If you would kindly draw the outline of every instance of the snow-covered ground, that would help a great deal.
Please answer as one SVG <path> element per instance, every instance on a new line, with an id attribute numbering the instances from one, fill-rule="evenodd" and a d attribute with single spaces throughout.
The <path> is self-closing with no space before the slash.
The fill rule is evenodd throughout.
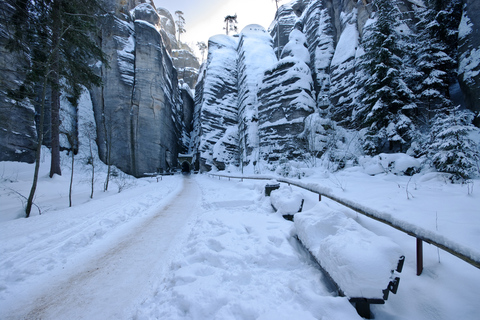
<path id="1" fill-rule="evenodd" d="M 65 156 L 62 177 L 48 178 L 48 152 L 44 154 L 36 202 L 43 212 L 38 216 L 35 206 L 31 219 L 21 218 L 23 199 L 17 194 L 28 195 L 34 165 L 6 162 L 0 164 L 0 318 L 89 319 L 360 319 L 346 298 L 335 296 L 315 263 L 294 237 L 296 232 L 294 223 L 285 220 L 271 208 L 270 198 L 264 196 L 265 181 L 211 178 L 205 175 L 167 176 L 158 182 L 153 178 L 133 179 L 125 176 L 119 184 L 128 186 L 118 194 L 115 181 L 108 192 L 101 191 L 106 168 L 98 167 L 95 196 L 90 200 L 89 170 L 79 162 L 76 170 L 72 208 L 68 208 L 69 167 Z M 453 185 L 444 181 L 442 175 L 431 173 L 419 174 L 412 178 L 383 173 L 370 177 L 361 166 L 333 174 L 317 169 L 305 170 L 306 176 L 299 180 L 330 188 L 332 193 L 441 234 L 453 242 L 477 252 L 480 241 L 480 180 L 474 180 L 473 185 Z M 376 319 L 477 319 L 480 312 L 480 270 L 432 246 L 424 245 L 425 269 L 421 276 L 415 276 L 415 239 L 325 199 L 318 205 L 318 195 L 292 187 L 305 198 L 304 211 L 311 215 L 324 208 L 341 213 L 378 235 L 387 237 L 401 248 L 406 257 L 398 294 L 390 296 L 386 304 L 371 306 Z"/>

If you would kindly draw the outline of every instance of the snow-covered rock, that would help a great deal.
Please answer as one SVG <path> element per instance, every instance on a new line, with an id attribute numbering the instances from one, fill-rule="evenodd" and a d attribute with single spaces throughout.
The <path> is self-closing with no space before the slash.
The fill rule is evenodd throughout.
<path id="1" fill-rule="evenodd" d="M 274 162 L 284 157 L 291 159 L 300 158 L 306 150 L 306 141 L 299 136 L 304 130 L 304 119 L 315 110 L 315 105 L 313 81 L 310 69 L 304 61 L 305 44 L 297 40 L 306 38 L 298 36 L 299 30 L 293 30 L 294 35 L 286 46 L 289 54 L 272 67 L 266 71 L 258 92 L 259 106 L 258 110 L 259 124 L 259 152 L 261 158 L 270 162 Z M 296 53 L 300 54 L 300 57 L 290 55 Z"/>
<path id="2" fill-rule="evenodd" d="M 298 18 L 304 10 L 309 0 L 294 0 L 290 2 L 282 5 L 281 5 L 276 13 L 275 19 L 270 26 L 269 31 L 274 41 L 275 53 L 279 56 L 282 51 L 284 46 L 288 43 L 290 33 L 294 27 L 297 22 Z"/>
<path id="3" fill-rule="evenodd" d="M 244 28 L 240 34 L 238 49 L 238 94 L 239 126 L 239 140 L 241 152 L 241 159 L 246 164 L 259 159 L 257 153 L 259 144 L 258 139 L 258 108 L 257 93 L 265 71 L 277 62 L 273 49 L 272 39 L 263 27 L 259 25 L 249 25 Z"/>
<path id="4" fill-rule="evenodd" d="M 350 16 L 340 37 L 336 47 L 335 53 L 331 62 L 330 70 L 331 84 L 330 92 L 331 98 L 331 109 L 332 119 L 341 123 L 349 120 L 351 113 L 351 107 L 355 93 L 357 89 L 355 82 L 355 59 L 357 55 L 357 51 L 359 42 L 359 34 L 356 23 L 356 12 L 354 11 Z"/>
<path id="5" fill-rule="evenodd" d="M 132 17 L 136 20 L 143 20 L 151 24 L 157 26 L 160 22 L 160 16 L 152 5 L 147 3 L 142 3 L 135 7 L 131 12 Z"/>
<path id="6" fill-rule="evenodd" d="M 97 129 L 100 158 L 105 162 L 109 161 L 123 171 L 138 177 L 147 173 L 176 168 L 176 159 L 178 152 L 185 151 L 187 140 L 182 132 L 186 130 L 185 118 L 190 117 L 183 112 L 189 110 L 183 106 L 177 79 L 177 74 L 159 31 L 160 18 L 152 5 L 142 4 L 132 10 L 132 17 L 122 14 L 105 16 L 102 26 L 101 48 L 112 60 L 108 67 L 98 64 L 98 73 L 102 75 L 104 85 L 99 88 L 92 88 L 91 93 Z"/>
<path id="7" fill-rule="evenodd" d="M 323 1 L 310 1 L 302 16 L 303 24 L 303 30 L 307 39 L 306 41 L 311 58 L 311 66 L 313 74 L 315 88 L 317 96 L 317 106 L 322 109 L 326 108 L 329 104 L 330 88 L 330 62 L 334 53 L 334 30 L 331 17 L 328 9 Z"/>
<path id="8" fill-rule="evenodd" d="M 237 60 L 237 51 L 238 39 L 222 35 L 210 37 L 207 61 L 201 71 L 196 90 L 193 140 L 196 155 L 200 170 L 211 170 L 213 165 L 221 169 L 230 164 L 238 164 L 238 146 L 235 142 L 235 137 L 234 133 L 238 126 Z M 228 137 L 224 137 L 227 130 L 231 133 Z"/>

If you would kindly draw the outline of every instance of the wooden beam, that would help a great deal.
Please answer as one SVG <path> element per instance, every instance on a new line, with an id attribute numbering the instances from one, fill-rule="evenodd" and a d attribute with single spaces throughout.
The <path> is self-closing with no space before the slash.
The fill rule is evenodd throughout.
<path id="1" fill-rule="evenodd" d="M 417 272 L 416 274 L 417 276 L 421 275 L 421 274 L 423 270 L 423 242 L 421 239 L 417 238 L 416 239 L 416 256 L 417 268 Z"/>

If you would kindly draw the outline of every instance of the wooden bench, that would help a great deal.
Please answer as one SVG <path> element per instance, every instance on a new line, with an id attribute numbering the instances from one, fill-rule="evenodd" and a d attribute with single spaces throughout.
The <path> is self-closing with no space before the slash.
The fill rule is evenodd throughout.
<path id="1" fill-rule="evenodd" d="M 371 318 L 370 304 L 384 304 L 391 292 L 395 294 L 398 289 L 400 279 L 398 275 L 402 270 L 405 257 L 403 255 L 398 245 L 388 238 L 377 235 L 363 227 L 354 220 L 341 212 L 333 210 L 320 203 L 314 208 L 302 213 L 296 213 L 294 221 L 298 239 L 317 261 L 320 268 L 330 283 L 334 285 L 339 295 L 347 297 L 357 311 L 359 315 L 367 319 Z"/>

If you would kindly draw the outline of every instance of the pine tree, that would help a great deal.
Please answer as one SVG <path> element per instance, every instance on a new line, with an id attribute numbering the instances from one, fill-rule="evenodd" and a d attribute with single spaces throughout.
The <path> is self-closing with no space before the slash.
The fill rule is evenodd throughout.
<path id="1" fill-rule="evenodd" d="M 366 128 L 364 147 L 367 154 L 376 154 L 380 152 L 387 152 L 406 151 L 411 141 L 415 127 L 411 119 L 416 107 L 414 94 L 403 79 L 402 71 L 404 67 L 402 58 L 404 54 L 399 45 L 400 37 L 395 28 L 400 24 L 400 18 L 398 8 L 389 0 L 378 0 L 373 3 L 377 6 L 376 20 L 365 32 L 362 43 L 365 53 L 361 58 L 359 74 L 357 81 L 362 87 L 357 99 L 358 103 L 355 107 L 353 116 L 356 123 L 360 128 Z"/>
<path id="2" fill-rule="evenodd" d="M 180 42 L 181 44 L 181 34 L 185 33 L 186 31 L 185 27 L 186 23 L 183 12 L 179 10 L 175 11 L 175 13 L 177 17 L 177 19 L 175 22 L 177 27 L 178 39 L 179 46 L 181 47 Z"/>
<path id="3" fill-rule="evenodd" d="M 237 18 L 237 14 L 233 15 L 227 15 L 224 19 L 225 24 L 226 22 L 226 27 L 224 28 L 226 31 L 226 35 L 229 35 L 229 31 L 232 31 L 237 32 L 237 22 L 238 24 Z"/>
<path id="4" fill-rule="evenodd" d="M 452 103 L 450 99 L 449 88 L 450 80 L 455 73 L 455 61 L 454 56 L 450 56 L 456 54 L 447 41 L 456 41 L 450 36 L 446 36 L 452 32 L 447 31 L 449 24 L 445 20 L 446 15 L 443 7 L 446 7 L 444 1 L 430 0 L 420 16 L 420 20 L 416 27 L 419 31 L 417 38 L 417 57 L 415 61 L 415 65 L 418 71 L 416 82 L 418 83 L 415 90 L 419 99 L 419 105 L 426 116 L 425 124 L 428 124 L 436 109 L 443 109 L 452 107 Z M 450 6 L 457 1 L 449 2 Z"/>
<path id="5" fill-rule="evenodd" d="M 452 182 L 461 181 L 472 178 L 478 175 L 479 171 L 478 163 L 480 160 L 480 154 L 476 142 L 470 138 L 470 133 L 475 130 L 480 130 L 472 125 L 473 114 L 469 111 L 460 111 L 458 107 L 454 107 L 448 114 L 438 110 L 434 118 L 431 133 L 431 142 L 429 150 L 433 166 L 440 172 L 452 173 Z"/>
<path id="6" fill-rule="evenodd" d="M 204 55 L 208 48 L 208 47 L 205 43 L 205 42 L 201 41 L 203 42 L 197 42 L 197 46 L 199 50 L 202 55 L 202 64 L 204 61 Z"/>
<path id="7" fill-rule="evenodd" d="M 66 92 L 71 103 L 75 106 L 81 94 L 82 86 L 90 87 L 101 84 L 101 78 L 95 74 L 91 66 L 92 61 L 100 61 L 106 64 L 106 57 L 96 43 L 93 37 L 97 27 L 98 17 L 95 13 L 100 9 L 96 0 L 78 0 L 74 1 L 60 0 L 14 0 L 16 12 L 11 18 L 15 25 L 15 35 L 11 42 L 11 48 L 24 51 L 30 59 L 26 80 L 14 95 L 19 100 L 28 97 L 33 98 L 39 85 L 42 86 L 39 122 L 38 127 L 38 141 L 34 179 L 26 209 L 26 216 L 29 216 L 38 178 L 38 174 L 41 146 L 43 142 L 43 127 L 47 89 L 51 89 L 51 118 L 52 154 L 51 175 L 60 173 L 59 140 L 59 109 L 61 92 Z"/>

